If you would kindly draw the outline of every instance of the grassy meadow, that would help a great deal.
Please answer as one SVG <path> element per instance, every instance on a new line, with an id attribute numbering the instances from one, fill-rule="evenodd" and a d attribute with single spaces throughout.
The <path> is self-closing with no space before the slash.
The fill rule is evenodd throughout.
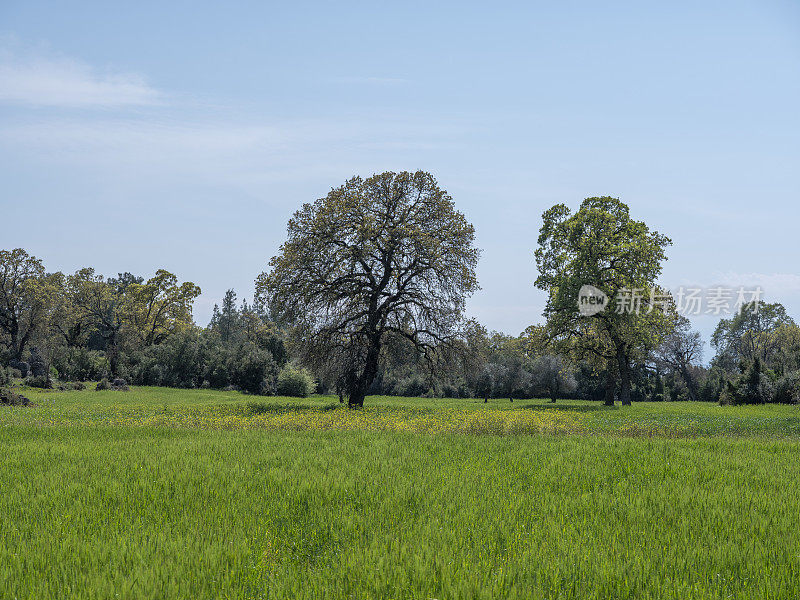
<path id="1" fill-rule="evenodd" d="M 800 409 L 790 405 L 727 407 L 689 403 L 655 403 L 605 409 L 597 403 L 454 399 L 370 398 L 364 411 L 350 411 L 331 398 L 262 398 L 218 391 L 134 388 L 129 392 L 64 392 L 24 390 L 37 406 L 0 409 L 0 598 L 800 598 Z"/>

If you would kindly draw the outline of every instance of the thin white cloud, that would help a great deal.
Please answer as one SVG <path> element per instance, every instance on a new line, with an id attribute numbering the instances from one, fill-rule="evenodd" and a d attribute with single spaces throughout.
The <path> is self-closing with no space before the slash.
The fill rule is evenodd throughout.
<path id="1" fill-rule="evenodd" d="M 0 102 L 34 106 L 67 107 L 88 107 L 107 108 L 156 105 L 164 102 L 164 95 L 146 83 L 142 77 L 128 73 L 100 73 L 87 65 L 71 59 L 36 56 L 32 57 L 20 57 L 7 50 L 0 50 Z"/>
<path id="2" fill-rule="evenodd" d="M 84 113 L 65 117 L 0 120 L 0 157 L 7 156 L 56 169 L 67 168 L 71 173 L 133 188 L 148 182 L 172 182 L 177 185 L 232 186 L 259 197 L 274 182 L 315 181 L 337 182 L 354 173 L 367 174 L 389 169 L 418 168 L 426 156 L 437 156 L 457 146 L 466 126 L 460 122 L 431 124 L 414 118 L 395 120 L 380 116 L 369 120 L 337 119 L 270 119 L 258 114 L 248 119 L 231 119 L 225 114 L 194 114 L 188 117 L 177 104 L 157 115 L 113 116 Z"/>
<path id="3" fill-rule="evenodd" d="M 174 90 L 164 93 L 147 85 L 141 78 L 131 75 L 102 76 L 95 67 L 60 57 L 47 48 L 21 49 L 17 41 L 0 39 L 0 105 L 13 102 L 36 110 L 11 111 L 0 117 L 0 161 L 6 156 L 24 164 L 38 164 L 42 170 L 55 169 L 79 180 L 132 189 L 160 184 L 236 188 L 259 198 L 273 182 L 308 181 L 337 181 L 354 173 L 367 174 L 387 169 L 414 168 L 430 162 L 426 157 L 445 155 L 462 142 L 473 121 L 453 116 L 433 122 L 420 115 L 376 114 L 354 116 L 277 118 L 255 109 L 244 113 L 240 107 L 205 101 Z M 403 83 L 396 79 L 365 78 L 372 83 Z M 93 110 L 62 110 L 69 107 L 89 108 Z M 145 110 L 136 109 L 156 104 L 160 106 Z"/>
<path id="4" fill-rule="evenodd" d="M 230 120 L 224 115 L 194 115 L 190 117 L 171 111 L 157 118 L 152 115 L 129 117 L 98 117 L 94 115 L 79 115 L 73 118 L 58 117 L 17 120 L 0 124 L 0 148 L 6 145 L 52 159 L 56 157 L 69 162 L 92 163 L 124 160 L 142 162 L 164 161 L 171 167 L 184 159 L 205 156 L 211 159 L 233 156 L 246 162 L 251 155 L 279 154 L 293 160 L 310 153 L 314 160 L 319 154 L 338 155 L 343 151 L 369 156 L 375 149 L 429 151 L 451 147 L 456 144 L 465 127 L 461 122 L 430 124 L 424 121 L 375 117 L 369 120 L 337 119 L 296 119 L 274 120 L 256 116 L 249 120 Z"/>

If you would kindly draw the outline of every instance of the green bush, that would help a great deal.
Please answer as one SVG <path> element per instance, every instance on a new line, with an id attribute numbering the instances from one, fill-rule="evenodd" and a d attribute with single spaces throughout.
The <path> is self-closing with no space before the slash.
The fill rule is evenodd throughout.
<path id="1" fill-rule="evenodd" d="M 794 371 L 786 374 L 775 382 L 773 392 L 773 402 L 785 404 L 795 404 L 800 403 L 800 371 Z"/>
<path id="2" fill-rule="evenodd" d="M 31 404 L 29 399 L 12 391 L 10 388 L 0 388 L 0 405 L 23 406 L 27 406 Z"/>
<path id="3" fill-rule="evenodd" d="M 712 402 L 718 401 L 723 390 L 724 384 L 723 378 L 716 371 L 711 371 L 706 375 L 701 384 L 699 390 L 699 401 Z"/>
<path id="4" fill-rule="evenodd" d="M 762 377 L 761 368 L 761 361 L 756 357 L 746 370 L 739 382 L 739 398 L 743 404 L 760 404 L 766 401 L 763 395 Z"/>
<path id="5" fill-rule="evenodd" d="M 460 393 L 458 387 L 450 383 L 446 383 L 441 386 L 441 391 L 442 397 L 447 398 L 456 398 L 460 397 Z"/>
<path id="6" fill-rule="evenodd" d="M 429 388 L 428 384 L 419 376 L 414 376 L 399 381 L 396 387 L 397 395 L 411 397 L 421 397 L 426 394 Z"/>
<path id="7" fill-rule="evenodd" d="M 208 332 L 191 331 L 174 335 L 162 343 L 133 354 L 130 360 L 130 382 L 135 385 L 149 385 L 184 388 L 209 387 L 219 389 L 233 388 L 255 394 L 274 394 L 279 368 L 271 353 L 247 341 L 234 345 L 223 345 L 218 336 Z"/>
<path id="8" fill-rule="evenodd" d="M 724 385 L 722 390 L 719 395 L 719 404 L 725 406 L 729 406 L 738 404 L 739 400 L 737 396 L 736 386 L 732 382 L 728 381 Z"/>
<path id="9" fill-rule="evenodd" d="M 100 382 L 99 381 L 94 390 L 99 391 L 110 390 L 111 386 L 107 378 L 102 378 Z"/>
<path id="10" fill-rule="evenodd" d="M 211 349 L 206 359 L 203 374 L 203 382 L 207 382 L 209 387 L 219 389 L 224 388 L 230 384 L 231 376 L 231 360 L 230 353 L 222 346 Z"/>
<path id="11" fill-rule="evenodd" d="M 772 402 L 775 394 L 775 384 L 767 373 L 763 372 L 761 361 L 756 357 L 750 365 L 740 365 L 741 374 L 732 381 L 727 381 L 720 395 L 719 401 L 721 405 L 760 404 Z"/>
<path id="12" fill-rule="evenodd" d="M 108 362 L 104 353 L 100 351 L 72 347 L 74 348 L 59 348 L 53 352 L 52 365 L 59 372 L 59 377 L 69 381 L 91 381 L 100 379 L 108 370 Z"/>
<path id="13" fill-rule="evenodd" d="M 296 369 L 287 365 L 280 371 L 277 381 L 277 394 L 282 396 L 301 397 L 306 397 L 314 393 L 316 388 L 316 384 L 311 374 L 306 369 L 300 368 Z"/>
<path id="14" fill-rule="evenodd" d="M 59 385 L 58 388 L 61 391 L 77 391 L 84 390 L 86 387 L 84 383 L 80 382 L 66 382 Z"/>
<path id="15" fill-rule="evenodd" d="M 23 381 L 28 387 L 46 389 L 52 389 L 52 383 L 51 379 L 47 376 L 29 376 Z"/>
<path id="16" fill-rule="evenodd" d="M 229 364 L 230 383 L 241 390 L 254 394 L 270 395 L 274 393 L 276 376 L 278 372 L 278 367 L 272 356 L 268 351 L 262 350 L 250 343 L 245 343 L 240 346 Z"/>
<path id="17" fill-rule="evenodd" d="M 149 347 L 131 356 L 129 368 L 131 384 L 140 385 L 149 385 L 184 388 L 198 387 L 203 379 L 203 371 L 208 352 L 203 337 L 197 332 L 191 331 L 171 336 L 163 343 Z"/>
<path id="18" fill-rule="evenodd" d="M 485 368 L 478 376 L 475 381 L 474 388 L 475 395 L 486 400 L 492 395 L 493 382 L 491 373 Z"/>

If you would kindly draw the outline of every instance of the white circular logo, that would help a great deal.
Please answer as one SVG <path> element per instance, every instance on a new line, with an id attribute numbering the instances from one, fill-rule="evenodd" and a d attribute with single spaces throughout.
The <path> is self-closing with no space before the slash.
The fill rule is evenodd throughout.
<path id="1" fill-rule="evenodd" d="M 577 300 L 579 313 L 584 316 L 592 316 L 602 311 L 606 308 L 608 300 L 607 295 L 601 290 L 591 285 L 585 284 L 580 288 Z"/>

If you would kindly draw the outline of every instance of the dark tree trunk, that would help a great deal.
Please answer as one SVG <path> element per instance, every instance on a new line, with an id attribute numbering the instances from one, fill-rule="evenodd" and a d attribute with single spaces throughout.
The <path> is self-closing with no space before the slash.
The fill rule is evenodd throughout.
<path id="1" fill-rule="evenodd" d="M 116 377 L 118 372 L 119 364 L 119 358 L 117 348 L 117 339 L 116 332 L 112 332 L 107 338 L 106 352 L 109 362 L 110 373 L 112 377 Z"/>
<path id="2" fill-rule="evenodd" d="M 12 358 L 21 362 L 24 349 L 24 343 L 21 342 L 19 338 L 19 325 L 14 321 L 12 321 L 10 334 L 11 342 L 10 351 L 11 349 Z"/>
<path id="3" fill-rule="evenodd" d="M 109 366 L 112 377 L 116 377 L 118 373 L 119 365 L 119 357 L 115 347 L 113 347 L 108 354 L 109 362 Z"/>
<path id="4" fill-rule="evenodd" d="M 119 370 L 119 334 L 120 326 L 111 326 L 107 331 L 104 337 L 106 341 L 106 352 L 109 362 L 109 367 L 112 377 L 117 377 Z"/>
<path id="5" fill-rule="evenodd" d="M 12 336 L 11 340 L 11 344 L 12 358 L 18 360 L 22 360 L 22 356 L 24 348 L 19 342 L 16 336 Z"/>
<path id="6" fill-rule="evenodd" d="M 622 348 L 617 349 L 617 359 L 620 378 L 620 398 L 622 406 L 631 406 L 631 388 L 630 371 L 627 356 Z"/>
<path id="7" fill-rule="evenodd" d="M 375 335 L 368 350 L 363 369 L 360 376 L 354 377 L 351 382 L 348 397 L 348 404 L 349 408 L 362 407 L 368 390 L 377 375 L 378 371 L 380 350 L 380 337 Z"/>
<path id="8" fill-rule="evenodd" d="M 363 407 L 365 396 L 363 392 L 356 390 L 348 397 L 348 408 L 359 408 Z"/>
<path id="9" fill-rule="evenodd" d="M 613 372 L 609 365 L 606 372 L 606 386 L 604 402 L 604 406 L 614 406 L 614 402 L 616 386 L 616 382 L 614 377 Z"/>

